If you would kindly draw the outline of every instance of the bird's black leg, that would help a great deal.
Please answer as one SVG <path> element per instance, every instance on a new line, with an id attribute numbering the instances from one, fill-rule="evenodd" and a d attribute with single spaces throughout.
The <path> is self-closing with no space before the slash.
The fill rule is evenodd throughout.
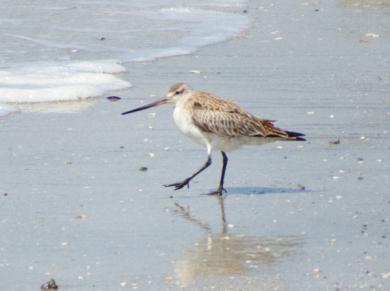
<path id="1" fill-rule="evenodd" d="M 221 175 L 220 182 L 219 186 L 217 190 L 210 193 L 208 194 L 211 195 L 216 195 L 216 194 L 220 195 L 224 194 L 222 193 L 227 191 L 223 188 L 224 182 L 225 174 L 228 161 L 228 160 L 227 156 L 225 152 L 221 151 L 223 159 L 223 162 Z"/>
<path id="2" fill-rule="evenodd" d="M 189 187 L 189 183 L 193 178 L 199 174 L 204 170 L 211 165 L 212 162 L 211 157 L 209 154 L 207 161 L 205 163 L 199 170 L 189 177 L 180 182 L 164 185 L 166 187 L 174 187 L 176 191 L 177 190 L 180 189 L 187 185 L 187 187 Z"/>

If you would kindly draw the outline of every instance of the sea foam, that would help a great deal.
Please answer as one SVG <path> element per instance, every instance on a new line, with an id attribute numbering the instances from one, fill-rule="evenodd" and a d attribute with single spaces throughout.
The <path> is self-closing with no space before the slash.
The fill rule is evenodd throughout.
<path id="1" fill-rule="evenodd" d="M 0 103 L 0 117 L 3 116 L 4 116 L 10 113 L 18 111 L 15 107 L 12 106 L 7 104 Z"/>
<path id="2" fill-rule="evenodd" d="M 131 1 L 113 0 L 80 1 L 40 0 L 38 5 L 22 1 L 2 0 L 2 8 L 0 12 L 0 34 L 3 38 L 0 48 L 0 102 L 16 105 L 22 111 L 26 110 L 26 104 L 56 101 L 70 101 L 102 96 L 114 90 L 120 90 L 132 86 L 119 74 L 125 71 L 124 63 L 130 71 L 132 62 L 151 61 L 160 58 L 193 53 L 201 47 L 225 40 L 238 34 L 249 26 L 249 17 L 243 12 L 247 0 L 152 0 L 148 1 L 138 0 Z"/>
<path id="3" fill-rule="evenodd" d="M 83 61 L 48 63 L 38 63 L 28 66 L 23 66 L 8 70 L 4 70 L 0 71 L 0 102 L 15 103 L 45 102 L 50 101 L 55 101 L 76 100 L 100 96 L 109 91 L 129 88 L 131 84 L 115 75 L 127 71 L 123 66 L 112 60 L 106 60 L 104 61 Z"/>

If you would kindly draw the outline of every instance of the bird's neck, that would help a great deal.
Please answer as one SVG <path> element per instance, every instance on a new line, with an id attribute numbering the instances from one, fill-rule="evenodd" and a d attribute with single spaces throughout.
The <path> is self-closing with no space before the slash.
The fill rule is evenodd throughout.
<path id="1" fill-rule="evenodd" d="M 185 107 L 185 105 L 191 97 L 191 92 L 190 92 L 183 94 L 175 103 L 175 108 L 181 108 Z"/>

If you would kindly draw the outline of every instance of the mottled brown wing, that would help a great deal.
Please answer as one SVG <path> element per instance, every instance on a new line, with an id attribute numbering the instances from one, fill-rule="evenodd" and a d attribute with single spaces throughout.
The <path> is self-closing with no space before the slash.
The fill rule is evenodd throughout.
<path id="1" fill-rule="evenodd" d="M 212 112 L 204 110 L 195 110 L 193 116 L 193 121 L 195 125 L 199 127 L 203 130 L 207 132 L 216 134 L 222 136 L 234 137 L 239 135 L 244 136 L 250 136 L 263 135 L 260 129 L 254 121 L 247 117 L 235 112 L 215 111 Z"/>
<path id="2" fill-rule="evenodd" d="M 214 96 L 211 96 L 204 92 L 203 95 L 207 94 L 207 96 L 198 95 L 198 98 L 194 98 L 190 107 L 193 109 L 193 113 L 192 117 L 194 124 L 204 131 L 222 136 L 232 137 L 241 136 L 286 136 L 285 132 L 273 126 L 272 121 L 258 118 L 244 111 L 237 105 Z"/>

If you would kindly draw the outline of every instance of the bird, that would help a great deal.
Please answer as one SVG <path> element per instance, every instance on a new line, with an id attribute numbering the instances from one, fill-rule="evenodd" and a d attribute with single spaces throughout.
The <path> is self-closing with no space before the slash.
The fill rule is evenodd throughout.
<path id="1" fill-rule="evenodd" d="M 213 151 L 220 151 L 222 155 L 222 169 L 218 189 L 207 194 L 221 196 L 227 191 L 224 187 L 225 176 L 228 160 L 227 152 L 237 149 L 244 145 L 259 145 L 279 140 L 288 141 L 305 141 L 305 134 L 298 132 L 284 130 L 274 126 L 275 120 L 271 120 L 258 117 L 242 109 L 235 103 L 224 99 L 215 95 L 202 91 L 195 90 L 185 83 L 176 83 L 169 88 L 165 97 L 148 104 L 122 113 L 124 115 L 136 112 L 164 104 L 174 104 L 173 118 L 175 123 L 179 130 L 194 141 L 207 147 L 207 158 L 202 167 L 190 176 L 178 182 L 163 185 L 166 187 L 172 187 L 176 190 L 181 189 L 186 186 L 189 188 L 190 182 L 198 175 L 212 164 L 212 155 Z"/>

